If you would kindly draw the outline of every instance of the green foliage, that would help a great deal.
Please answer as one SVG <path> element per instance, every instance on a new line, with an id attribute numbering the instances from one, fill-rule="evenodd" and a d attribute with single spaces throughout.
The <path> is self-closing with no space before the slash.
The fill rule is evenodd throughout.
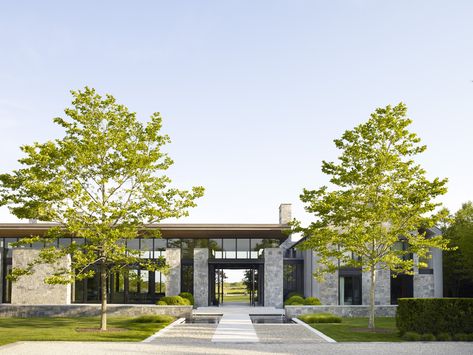
<path id="1" fill-rule="evenodd" d="M 425 333 L 427 334 L 422 334 L 421 336 L 421 340 L 424 341 L 435 341 L 436 339 L 436 337 L 431 333 Z"/>
<path id="2" fill-rule="evenodd" d="M 456 333 L 458 334 L 454 334 L 453 339 L 453 340 L 458 341 L 469 341 L 469 335 L 465 333 Z"/>
<path id="3" fill-rule="evenodd" d="M 463 204 L 461 208 L 454 215 L 450 224 L 444 228 L 444 235 L 451 240 L 451 244 L 457 249 L 446 251 L 443 256 L 443 266 L 444 274 L 445 294 L 450 297 L 459 297 L 472 296 L 473 288 L 473 203 L 470 201 Z"/>
<path id="4" fill-rule="evenodd" d="M 290 292 L 286 297 L 286 299 L 288 299 L 294 296 L 304 297 L 303 296 L 303 295 L 298 292 Z"/>
<path id="5" fill-rule="evenodd" d="M 180 296 L 163 296 L 158 302 L 158 303 L 161 302 L 165 303 L 167 305 L 190 305 L 190 301 L 187 299 L 183 298 Z"/>
<path id="6" fill-rule="evenodd" d="M 293 296 L 289 298 L 284 302 L 284 305 L 303 305 L 304 303 L 304 298 L 300 296 Z"/>
<path id="7" fill-rule="evenodd" d="M 449 333 L 444 332 L 437 334 L 437 337 L 436 337 L 438 341 L 450 341 L 452 340 L 452 336 Z"/>
<path id="8" fill-rule="evenodd" d="M 401 334 L 410 331 L 418 332 L 422 334 L 429 333 L 438 334 L 443 333 L 454 334 L 464 332 L 469 333 L 473 333 L 473 298 L 446 298 L 418 299 L 409 299 L 399 299 L 396 317 L 396 324 Z"/>
<path id="9" fill-rule="evenodd" d="M 157 305 L 164 306 L 168 304 L 164 301 L 160 300 L 158 302 L 157 300 Z"/>
<path id="10" fill-rule="evenodd" d="M 307 240 L 300 247 L 314 250 L 319 256 L 318 266 L 314 274 L 321 280 L 326 273 L 335 272 L 341 264 L 351 267 L 361 267 L 372 275 L 370 287 L 374 292 L 375 284 L 375 270 L 377 266 L 392 270 L 393 273 L 413 273 L 414 260 L 407 256 L 416 252 L 420 261 L 418 266 L 425 267 L 425 259 L 429 257 L 429 251 L 431 247 L 447 249 L 447 241 L 440 236 L 428 238 L 424 229 L 433 226 L 445 216 L 446 211 L 434 212 L 441 204 L 435 202 L 435 198 L 446 193 L 446 179 L 427 179 L 425 170 L 412 159 L 425 150 L 426 146 L 420 144 L 420 140 L 415 133 L 409 132 L 408 127 L 412 121 L 406 117 L 407 107 L 401 103 L 396 106 L 376 109 L 368 121 L 344 132 L 341 138 L 334 140 L 336 146 L 341 152 L 337 162 L 322 161 L 322 172 L 330 177 L 330 184 L 335 187 L 330 191 L 326 185 L 314 190 L 304 189 L 301 198 L 307 212 L 313 214 L 316 219 L 307 227 L 303 227 L 297 222 L 292 223 L 294 232 L 301 232 Z M 374 327 L 374 293 L 370 297 L 370 327 Z M 407 251 L 394 247 L 401 236 L 406 239 Z"/>
<path id="11" fill-rule="evenodd" d="M 99 271 L 101 280 L 106 280 L 111 274 L 121 272 L 128 265 L 133 264 L 152 271 L 167 271 L 164 258 L 153 260 L 140 258 L 139 251 L 127 248 L 126 241 L 136 238 L 139 232 L 150 237 L 159 237 L 159 231 L 148 229 L 146 225 L 170 218 L 177 218 L 188 215 L 188 209 L 196 206 L 195 200 L 203 195 L 203 187 L 194 187 L 191 191 L 181 190 L 171 186 L 171 179 L 163 173 L 174 163 L 162 149 L 170 140 L 168 136 L 161 133 L 162 119 L 159 113 L 153 113 L 148 123 L 144 124 L 125 106 L 117 103 L 112 95 L 101 96 L 88 87 L 81 91 L 72 91 L 73 100 L 72 107 L 65 110 L 66 118 L 55 118 L 54 122 L 64 130 L 64 135 L 61 139 L 22 146 L 24 157 L 19 160 L 22 167 L 9 174 L 0 174 L 0 205 L 7 205 L 12 213 L 20 219 L 30 218 L 57 223 L 57 227 L 49 229 L 45 241 L 51 242 L 65 236 L 88 239 L 84 245 L 73 244 L 56 249 L 52 247 L 43 249 L 36 260 L 22 269 L 14 268 L 12 275 L 13 279 L 29 274 L 37 263 L 53 263 L 69 253 L 72 259 L 72 269 L 59 269 L 45 281 L 52 283 L 65 283 L 92 277 Z M 106 300 L 106 291 L 102 292 L 102 299 Z"/>
<path id="12" fill-rule="evenodd" d="M 143 315 L 132 319 L 133 322 L 140 323 L 171 323 L 174 319 L 174 317 L 167 315 Z"/>
<path id="13" fill-rule="evenodd" d="M 192 305 L 194 304 L 194 298 L 192 294 L 193 293 L 186 292 L 182 292 L 178 295 L 181 297 L 188 300 L 191 306 Z"/>
<path id="14" fill-rule="evenodd" d="M 309 324 L 312 323 L 340 323 L 342 322 L 342 318 L 336 315 L 328 313 L 319 313 L 315 314 L 308 314 L 299 316 L 298 318 L 304 322 Z"/>
<path id="15" fill-rule="evenodd" d="M 416 332 L 413 332 L 409 331 L 411 332 L 406 332 L 402 337 L 404 340 L 409 341 L 420 341 L 422 337 L 421 336 L 420 334 Z"/>
<path id="16" fill-rule="evenodd" d="M 306 297 L 304 301 L 304 305 L 321 305 L 321 303 L 319 299 L 315 297 Z"/>

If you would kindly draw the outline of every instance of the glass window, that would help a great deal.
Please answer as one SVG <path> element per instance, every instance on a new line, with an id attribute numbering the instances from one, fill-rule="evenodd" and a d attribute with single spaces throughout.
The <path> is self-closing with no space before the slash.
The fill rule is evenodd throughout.
<path id="1" fill-rule="evenodd" d="M 223 246 L 222 239 L 209 239 L 209 248 L 211 252 L 211 254 L 214 258 L 219 259 L 223 258 L 223 254 L 222 249 Z"/>
<path id="2" fill-rule="evenodd" d="M 59 238 L 59 246 L 62 247 L 66 247 L 70 245 L 71 243 L 71 238 Z"/>
<path id="3" fill-rule="evenodd" d="M 160 294 L 165 293 L 165 284 L 166 280 L 165 275 L 158 271 L 156 271 L 155 274 L 155 293 L 156 293 Z"/>
<path id="4" fill-rule="evenodd" d="M 236 239 L 232 238 L 230 239 L 223 239 L 223 244 L 224 258 L 229 259 L 235 259 L 236 257 Z"/>
<path id="5" fill-rule="evenodd" d="M 184 264 L 182 265 L 181 266 L 181 292 L 188 292 L 193 293 L 193 265 L 188 265 Z"/>
<path id="6" fill-rule="evenodd" d="M 193 259 L 194 244 L 194 240 L 190 239 L 182 239 L 181 242 L 181 258 L 184 259 Z"/>
<path id="7" fill-rule="evenodd" d="M 146 239 L 142 238 L 140 242 L 140 257 L 143 258 L 148 259 L 152 259 L 153 257 L 153 239 Z"/>
<path id="8" fill-rule="evenodd" d="M 361 304 L 361 275 L 352 275 L 348 276 L 339 276 L 339 305 L 357 305 Z"/>
<path id="9" fill-rule="evenodd" d="M 130 239 L 132 240 L 127 240 L 127 248 L 130 250 L 134 250 L 138 251 L 140 249 L 139 246 L 139 239 Z"/>
<path id="10" fill-rule="evenodd" d="M 181 239 L 168 239 L 167 242 L 167 248 L 181 248 Z"/>
<path id="11" fill-rule="evenodd" d="M 257 239 L 253 238 L 252 240 L 251 238 L 251 257 L 252 259 L 256 259 L 263 256 L 263 239 Z"/>
<path id="12" fill-rule="evenodd" d="M 140 287 L 140 292 L 143 293 L 148 293 L 149 289 L 149 271 L 147 270 L 140 270 L 140 282 L 141 280 Z"/>
<path id="13" fill-rule="evenodd" d="M 237 239 L 237 258 L 240 259 L 246 259 L 250 258 L 249 254 L 250 250 L 250 239 L 246 238 L 244 239 Z"/>
<path id="14" fill-rule="evenodd" d="M 129 284 L 128 291 L 132 293 L 137 293 L 139 288 L 140 280 L 139 270 L 137 269 L 130 269 L 128 275 L 129 280 Z"/>

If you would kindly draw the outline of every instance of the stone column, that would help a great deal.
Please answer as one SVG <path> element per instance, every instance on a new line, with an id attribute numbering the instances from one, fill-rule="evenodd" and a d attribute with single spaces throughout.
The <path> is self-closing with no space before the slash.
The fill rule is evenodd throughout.
<path id="1" fill-rule="evenodd" d="M 279 224 L 287 224 L 292 221 L 292 205 L 289 203 L 282 203 L 279 208 Z"/>
<path id="2" fill-rule="evenodd" d="M 208 295 L 209 285 L 208 264 L 209 252 L 208 248 L 194 248 L 194 287 L 194 305 L 197 307 L 208 306 Z"/>
<path id="3" fill-rule="evenodd" d="M 169 272 L 166 276 L 166 285 L 165 296 L 173 296 L 178 295 L 181 291 L 181 252 L 180 248 L 167 248 L 165 252 L 165 256 L 166 262 L 169 266 Z"/>
<path id="4" fill-rule="evenodd" d="M 71 303 L 71 284 L 63 285 L 50 285 L 45 283 L 44 279 L 52 274 L 56 270 L 63 268 L 71 268 L 71 260 L 69 255 L 63 257 L 55 264 L 39 264 L 35 265 L 33 274 L 20 277 L 17 281 L 12 282 L 12 304 L 49 305 L 65 305 Z M 40 251 L 31 249 L 12 249 L 12 267 L 25 268 L 27 265 L 38 257 Z"/>
<path id="5" fill-rule="evenodd" d="M 414 262 L 413 289 L 413 298 L 430 298 L 434 297 L 435 293 L 434 286 L 434 274 L 419 274 L 419 270 L 417 266 L 416 266 L 418 262 L 418 258 L 417 254 L 413 254 Z"/>
<path id="6" fill-rule="evenodd" d="M 332 273 L 327 273 L 324 278 L 323 282 L 319 283 L 319 298 L 322 305 L 338 305 L 339 285 L 339 274 L 338 270 Z"/>
<path id="7" fill-rule="evenodd" d="M 439 298 L 443 298 L 443 261 L 442 263 L 443 255 L 442 250 L 436 248 L 432 248 L 432 261 L 434 280 L 434 297 Z"/>
<path id="8" fill-rule="evenodd" d="M 264 306 L 270 306 L 278 308 L 283 308 L 283 251 L 279 248 L 264 248 Z"/>
<path id="9" fill-rule="evenodd" d="M 391 275 L 390 270 L 386 270 L 377 266 L 375 273 L 376 280 L 375 293 L 375 305 L 391 305 Z M 362 272 L 362 305 L 369 305 L 370 301 L 370 289 L 371 277 L 370 272 Z"/>

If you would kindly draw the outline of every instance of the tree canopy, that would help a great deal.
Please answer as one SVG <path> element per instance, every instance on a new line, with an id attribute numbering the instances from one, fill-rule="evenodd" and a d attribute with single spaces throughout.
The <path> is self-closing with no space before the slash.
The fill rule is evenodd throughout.
<path id="1" fill-rule="evenodd" d="M 90 277 L 100 272 L 103 286 L 107 276 L 131 264 L 140 264 L 151 270 L 164 267 L 163 260 L 142 259 L 137 251 L 127 248 L 126 241 L 142 234 L 159 237 L 159 231 L 147 229 L 147 224 L 156 223 L 165 219 L 186 216 L 189 209 L 196 206 L 195 200 L 203 195 L 204 187 L 193 187 L 190 191 L 178 189 L 171 185 L 171 179 L 163 173 L 174 163 L 162 149 L 171 139 L 161 132 L 162 120 L 160 113 L 153 113 L 146 124 L 139 121 L 134 112 L 130 112 L 126 106 L 118 103 L 112 95 L 101 96 L 93 89 L 87 87 L 83 90 L 72 91 L 72 107 L 65 109 L 66 118 L 55 118 L 54 122 L 65 130 L 64 137 L 42 143 L 35 143 L 20 147 L 25 156 L 19 160 L 22 168 L 0 175 L 0 204 L 8 205 L 11 212 L 19 218 L 26 218 L 57 223 L 57 227 L 49 229 L 46 237 L 50 240 L 65 236 L 86 238 L 85 245 L 74 242 L 68 246 L 43 248 L 38 259 L 26 268 L 13 270 L 13 278 L 32 272 L 36 263 L 46 262 L 51 263 L 69 253 L 72 257 L 72 268 L 58 270 L 45 281 L 52 283 L 66 283 Z M 22 239 L 24 244 L 40 239 L 36 237 Z M 107 294 L 102 293 L 103 302 Z"/>
<path id="2" fill-rule="evenodd" d="M 436 178 L 429 180 L 424 169 L 413 160 L 415 156 L 425 151 L 426 146 L 421 144 L 418 135 L 407 130 L 412 120 L 406 117 L 407 107 L 401 103 L 393 107 L 377 108 L 368 121 L 344 132 L 341 138 L 334 140 L 336 146 L 341 152 L 337 162 L 322 161 L 322 172 L 330 177 L 331 188 L 324 186 L 314 190 L 304 189 L 300 197 L 305 204 L 306 211 L 314 215 L 315 220 L 306 227 L 295 222 L 295 231 L 302 232 L 307 239 L 302 245 L 306 248 L 312 249 L 320 256 L 319 265 L 314 274 L 321 279 L 325 273 L 337 270 L 340 264 L 355 267 L 361 267 L 372 274 L 370 301 L 373 307 L 373 317 L 370 321 L 370 326 L 374 326 L 374 288 L 376 267 L 389 268 L 395 273 L 412 273 L 414 260 L 405 256 L 415 252 L 419 257 L 421 267 L 426 265 L 423 261 L 429 254 L 429 248 L 433 247 L 445 249 L 448 243 L 440 236 L 427 239 L 425 229 L 434 225 L 442 218 L 444 212 L 436 212 L 440 204 L 434 199 L 445 193 L 447 180 Z M 401 237 L 409 247 L 405 249 L 395 247 Z"/>

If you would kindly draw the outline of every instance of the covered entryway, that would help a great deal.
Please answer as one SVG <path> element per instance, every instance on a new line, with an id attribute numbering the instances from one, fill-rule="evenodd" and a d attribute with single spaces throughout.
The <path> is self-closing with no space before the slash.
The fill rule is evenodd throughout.
<path id="1" fill-rule="evenodd" d="M 217 262 L 209 261 L 209 305 L 215 306 L 228 305 L 257 306 L 264 306 L 264 265 L 262 261 L 253 261 L 250 263 L 241 261 L 239 262 L 223 262 L 221 260 Z M 231 291 L 226 283 L 226 270 L 240 270 L 244 271 L 243 285 L 245 295 L 242 297 L 233 297 Z"/>

